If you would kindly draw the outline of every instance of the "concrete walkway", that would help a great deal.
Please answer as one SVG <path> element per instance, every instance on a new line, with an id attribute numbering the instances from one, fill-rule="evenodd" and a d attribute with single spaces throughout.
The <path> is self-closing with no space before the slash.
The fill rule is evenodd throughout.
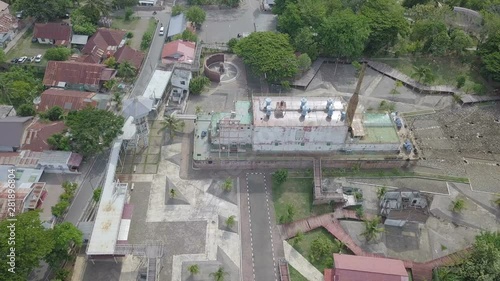
<path id="1" fill-rule="evenodd" d="M 303 276 L 309 281 L 323 281 L 324 279 L 323 274 L 317 269 L 297 251 L 285 240 L 283 242 L 285 257 L 289 264 L 299 272 Z"/>

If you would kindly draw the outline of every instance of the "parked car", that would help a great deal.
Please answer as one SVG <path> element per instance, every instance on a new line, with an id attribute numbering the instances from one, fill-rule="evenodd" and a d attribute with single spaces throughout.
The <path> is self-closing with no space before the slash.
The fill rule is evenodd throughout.
<path id="1" fill-rule="evenodd" d="M 13 63 L 17 63 L 18 58 L 14 58 L 9 62 Z"/>
<path id="2" fill-rule="evenodd" d="M 16 13 L 16 17 L 19 19 L 22 19 L 23 17 L 23 12 L 25 11 L 20 11 Z"/>
<path id="3" fill-rule="evenodd" d="M 21 57 L 20 57 L 17 62 L 18 63 L 22 63 L 27 62 L 25 61 L 29 58 L 25 56 Z"/>
<path id="4" fill-rule="evenodd" d="M 37 43 L 38 42 L 37 38 L 33 37 L 31 40 L 32 43 Z"/>
<path id="5" fill-rule="evenodd" d="M 34 62 L 36 63 L 40 63 L 42 58 L 42 54 L 38 54 L 38 55 L 34 57 Z"/>

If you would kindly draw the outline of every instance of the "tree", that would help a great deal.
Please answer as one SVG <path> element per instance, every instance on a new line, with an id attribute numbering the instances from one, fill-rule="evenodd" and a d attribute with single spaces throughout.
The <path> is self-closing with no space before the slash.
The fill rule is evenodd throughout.
<path id="1" fill-rule="evenodd" d="M 453 30 L 450 37 L 451 37 L 451 46 L 450 46 L 453 51 L 458 54 L 461 55 L 466 48 L 471 48 L 474 44 L 472 38 L 463 31 L 459 29 L 454 29 L 456 30 Z"/>
<path id="2" fill-rule="evenodd" d="M 186 29 L 180 34 L 175 35 L 173 38 L 173 40 L 180 40 L 193 42 L 197 42 L 197 36 L 195 33 L 188 29 Z"/>
<path id="3" fill-rule="evenodd" d="M 427 48 L 428 52 L 432 53 L 434 55 L 438 56 L 442 56 L 446 55 L 452 43 L 450 38 L 447 32 L 445 31 L 444 31 L 432 37 L 429 47 Z M 425 44 L 424 47 L 425 49 Z"/>
<path id="4" fill-rule="evenodd" d="M 333 57 L 344 58 L 357 58 L 361 56 L 370 35 L 370 30 L 369 23 L 364 16 L 356 15 L 350 10 L 342 10 L 344 11 L 337 12 L 328 17 L 322 25 L 319 31 L 319 36 L 321 39 L 321 44 L 322 52 Z"/>
<path id="5" fill-rule="evenodd" d="M 93 191 L 93 195 L 92 197 L 94 202 L 99 202 L 102 192 L 102 187 L 99 187 Z"/>
<path id="6" fill-rule="evenodd" d="M 378 234 L 384 231 L 384 229 L 379 227 L 380 221 L 380 217 L 376 217 L 374 218 L 368 221 L 368 219 L 364 221 L 365 229 L 363 233 L 360 234 L 365 237 L 366 241 L 368 242 L 376 238 Z"/>
<path id="7" fill-rule="evenodd" d="M 226 272 L 223 267 L 219 267 L 219 269 L 215 272 L 210 273 L 209 276 L 215 279 L 213 280 L 215 281 L 224 281 L 226 275 L 230 274 Z"/>
<path id="8" fill-rule="evenodd" d="M 456 80 L 457 83 L 456 86 L 458 89 L 462 88 L 465 84 L 466 80 L 466 77 L 463 75 L 461 75 L 457 77 Z"/>
<path id="9" fill-rule="evenodd" d="M 101 152 L 110 146 L 117 136 L 122 133 L 121 129 L 124 124 L 124 118 L 121 116 L 116 116 L 112 112 L 88 107 L 82 110 L 70 112 L 66 119 L 66 125 L 69 129 L 72 139 L 72 145 L 76 151 L 86 156 Z"/>
<path id="10" fill-rule="evenodd" d="M 106 81 L 103 85 L 105 89 L 109 91 L 113 89 L 116 84 L 117 83 L 115 79 L 111 79 L 111 80 Z"/>
<path id="11" fill-rule="evenodd" d="M 500 268 L 498 264 L 500 260 L 500 232 L 484 232 L 477 236 L 469 256 L 458 268 L 456 281 L 480 280 L 487 281 L 500 280 Z"/>
<path id="12" fill-rule="evenodd" d="M 184 7 L 181 5 L 177 4 L 172 7 L 171 16 L 176 16 L 184 12 Z"/>
<path id="13" fill-rule="evenodd" d="M 333 254 L 334 248 L 333 243 L 327 239 L 323 237 L 319 238 L 317 238 L 311 242 L 311 258 L 316 261 L 319 261 Z"/>
<path id="14" fill-rule="evenodd" d="M 169 194 L 170 192 L 170 197 L 173 198 L 175 198 L 177 194 L 175 189 L 170 189 Z"/>
<path id="15" fill-rule="evenodd" d="M 232 228 L 235 224 L 235 216 L 233 215 L 229 217 L 228 217 L 225 222 L 226 226 L 230 228 Z"/>
<path id="16" fill-rule="evenodd" d="M 34 17 L 37 21 L 42 22 L 55 21 L 59 16 L 64 15 L 69 7 L 69 1 L 63 0 L 16 0 L 13 6 L 15 11 L 23 11 L 23 15 L 26 16 Z"/>
<path id="17" fill-rule="evenodd" d="M 88 17 L 93 23 L 97 23 L 101 17 L 101 16 L 105 16 L 108 15 L 111 9 L 110 6 L 107 1 L 97 0 L 86 0 L 84 5 L 80 7 L 82 10 Z"/>
<path id="18" fill-rule="evenodd" d="M 68 59 L 71 54 L 71 50 L 67 48 L 63 47 L 58 47 L 54 48 L 51 48 L 47 50 L 45 54 L 45 58 L 50 61 L 64 61 Z"/>
<path id="19" fill-rule="evenodd" d="M 466 207 L 465 203 L 466 203 L 464 199 L 460 198 L 455 199 L 457 200 L 452 201 L 452 205 L 451 208 L 452 212 L 457 213 L 458 213 L 462 212 L 465 208 Z"/>
<path id="20" fill-rule="evenodd" d="M 306 27 L 302 27 L 304 28 L 299 29 L 293 39 L 293 45 L 298 52 L 305 53 L 310 57 L 311 61 L 317 60 L 319 53 L 318 45 L 316 41 L 316 36 L 317 34 L 313 32 L 312 28 Z"/>
<path id="21" fill-rule="evenodd" d="M 242 57 L 245 64 L 249 66 L 255 74 L 264 76 L 268 81 L 275 82 L 282 81 L 295 76 L 298 72 L 297 61 L 293 48 L 290 43 L 288 35 L 272 32 L 253 32 L 247 37 L 241 39 L 235 47 L 235 51 L 238 56 Z"/>
<path id="22" fill-rule="evenodd" d="M 296 246 L 303 241 L 304 237 L 304 233 L 302 231 L 298 231 L 294 238 L 293 239 L 293 244 Z"/>
<path id="23" fill-rule="evenodd" d="M 369 53 L 375 53 L 383 49 L 394 46 L 399 36 L 405 36 L 409 31 L 409 24 L 404 14 L 404 10 L 398 2 L 398 0 L 372 0 L 370 1 L 365 1 L 361 9 L 361 14 L 368 19 L 369 25 L 371 31 L 367 42 L 366 49 Z"/>
<path id="24" fill-rule="evenodd" d="M 386 186 L 382 186 L 378 188 L 376 193 L 377 195 L 378 200 L 380 200 L 384 197 L 387 192 L 387 188 Z"/>
<path id="25" fill-rule="evenodd" d="M 417 78 L 418 82 L 432 83 L 435 78 L 430 68 L 425 66 L 414 66 L 414 73 L 410 76 L 413 78 Z"/>
<path id="26" fill-rule="evenodd" d="M 200 26 L 202 25 L 206 18 L 206 14 L 204 10 L 198 6 L 192 6 L 188 8 L 185 14 L 187 20 L 194 23 L 195 25 Z"/>
<path id="27" fill-rule="evenodd" d="M 109 68 L 114 68 L 112 69 L 116 68 L 117 64 L 117 61 L 115 57 L 113 56 L 110 57 L 105 60 L 104 60 L 103 64 L 107 66 Z M 109 81 L 111 81 L 110 79 Z"/>
<path id="28" fill-rule="evenodd" d="M 201 75 L 191 79 L 189 85 L 189 90 L 191 94 L 198 95 L 202 93 L 206 87 L 210 85 L 210 80 L 205 76 Z"/>
<path id="29" fill-rule="evenodd" d="M 61 218 L 66 211 L 70 205 L 70 204 L 67 200 L 63 200 L 51 207 L 51 209 L 52 215 L 58 218 Z"/>
<path id="30" fill-rule="evenodd" d="M 233 180 L 229 177 L 223 182 L 222 189 L 227 192 L 228 192 L 232 190 L 233 184 Z"/>
<path id="31" fill-rule="evenodd" d="M 284 9 L 283 13 L 278 16 L 278 22 L 277 27 L 278 31 L 289 34 L 290 36 L 294 37 L 297 32 L 306 26 L 306 25 L 300 11 L 299 4 L 297 3 L 288 3 Z"/>
<path id="32" fill-rule="evenodd" d="M 88 17 L 82 9 L 83 8 L 79 8 L 72 11 L 70 19 L 72 24 L 73 32 L 76 34 L 89 35 L 89 36 L 93 35 L 96 31 L 97 29 L 97 25 L 96 27 L 97 22 L 94 22 L 92 18 Z"/>
<path id="33" fill-rule="evenodd" d="M 287 181 L 288 177 L 288 170 L 286 169 L 280 169 L 273 173 L 273 180 L 276 184 L 280 185 Z"/>
<path id="34" fill-rule="evenodd" d="M 231 38 L 228 42 L 227 44 L 228 50 L 230 53 L 234 53 L 234 48 L 238 42 L 238 39 L 234 38 Z"/>
<path id="35" fill-rule="evenodd" d="M 298 62 L 298 68 L 303 72 L 307 71 L 311 66 L 312 62 L 307 53 L 300 55 L 297 60 Z"/>
<path id="36" fill-rule="evenodd" d="M 124 61 L 118 66 L 117 75 L 117 76 L 126 78 L 130 78 L 135 76 L 137 71 L 135 67 L 128 61 Z"/>
<path id="37" fill-rule="evenodd" d="M 194 275 L 199 274 L 199 270 L 200 272 L 198 264 L 194 264 L 189 266 L 187 267 L 189 268 L 187 268 L 190 273 L 190 274 Z"/>
<path id="38" fill-rule="evenodd" d="M 201 115 L 199 114 L 203 113 L 203 108 L 201 106 L 197 105 L 195 108 L 195 114 L 197 115 Z"/>
<path id="39" fill-rule="evenodd" d="M 2 50 L 0 50 L 0 63 L 2 63 L 6 62 L 6 55 L 4 51 Z"/>
<path id="40" fill-rule="evenodd" d="M 33 104 L 30 104 L 26 103 L 28 104 L 23 104 L 18 107 L 16 111 L 17 115 L 20 116 L 24 117 L 27 116 L 35 116 L 36 114 L 35 108 L 34 108 Z"/>
<path id="41" fill-rule="evenodd" d="M 70 151 L 71 149 L 71 143 L 70 138 L 60 133 L 56 133 L 51 136 L 47 139 L 47 143 L 51 146 L 52 149 L 57 150 L 66 151 Z"/>
<path id="42" fill-rule="evenodd" d="M 60 263 L 69 258 L 68 251 L 72 246 L 80 247 L 83 242 L 83 233 L 76 227 L 72 223 L 68 222 L 63 222 L 63 223 L 55 225 L 54 229 L 51 230 L 50 233 L 54 242 L 54 246 L 52 250 L 45 259 L 51 266 L 55 268 L 60 265 Z"/>
<path id="43" fill-rule="evenodd" d="M 354 194 L 354 198 L 355 196 L 356 201 L 362 201 L 363 197 L 363 194 L 359 191 L 355 191 Z"/>
<path id="44" fill-rule="evenodd" d="M 62 119 L 64 114 L 64 110 L 61 107 L 57 106 L 53 106 L 45 112 L 44 112 L 42 117 L 46 118 L 51 121 L 58 121 Z"/>
<path id="45" fill-rule="evenodd" d="M 126 21 L 130 21 L 132 16 L 134 13 L 134 11 L 129 7 L 128 6 L 125 10 L 124 19 Z"/>
<path id="46" fill-rule="evenodd" d="M 174 116 L 167 116 L 164 121 L 161 122 L 162 128 L 157 132 L 159 133 L 163 131 L 168 130 L 169 132 L 170 139 L 174 139 L 172 138 L 174 137 L 176 132 L 182 132 L 186 123 L 182 120 L 178 119 Z"/>
<path id="47" fill-rule="evenodd" d="M 117 111 L 121 111 L 122 107 L 122 96 L 120 92 L 115 92 L 114 91 L 113 96 L 111 101 L 115 104 L 115 107 Z"/>
<path id="48" fill-rule="evenodd" d="M 72 198 L 78 188 L 78 184 L 76 182 L 72 182 L 66 181 L 62 183 L 62 187 L 65 192 L 66 193 L 71 195 Z"/>
<path id="49" fill-rule="evenodd" d="M 32 104 L 34 99 L 43 91 L 43 85 L 41 79 L 38 78 L 34 69 L 30 67 L 11 66 L 8 71 L 0 72 L 0 103 L 12 105 L 17 109 L 23 104 Z"/>
<path id="50" fill-rule="evenodd" d="M 0 236 L 5 240 L 0 245 L 0 254 L 3 258 L 3 261 L 0 265 L 0 280 L 23 281 L 28 280 L 28 276 L 32 270 L 39 266 L 39 262 L 50 253 L 54 246 L 54 240 L 49 233 L 42 225 L 38 211 L 29 211 L 15 216 L 16 222 L 5 220 L 0 221 Z M 15 265 L 14 273 L 8 270 Z M 12 233 L 15 233 L 15 240 L 11 239 Z M 9 264 L 10 261 L 14 261 L 16 264 Z M 10 250 L 15 247 L 15 252 Z M 15 259 L 10 257 L 15 255 Z"/>

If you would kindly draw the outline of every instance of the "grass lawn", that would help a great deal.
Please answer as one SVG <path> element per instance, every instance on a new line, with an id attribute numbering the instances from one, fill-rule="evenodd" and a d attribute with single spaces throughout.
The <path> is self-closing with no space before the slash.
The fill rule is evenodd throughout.
<path id="1" fill-rule="evenodd" d="M 325 268 L 332 268 L 333 264 L 333 256 L 331 255 L 329 257 L 321 259 L 318 261 L 311 259 L 311 245 L 314 240 L 322 238 L 331 243 L 333 251 L 331 254 L 340 252 L 340 250 L 337 243 L 335 242 L 336 240 L 329 232 L 322 228 L 321 228 L 305 233 L 301 242 L 294 243 L 294 238 L 290 239 L 289 242 L 294 248 L 296 250 L 322 273 L 323 273 Z M 343 253 L 349 253 L 345 249 L 341 249 Z"/>
<path id="2" fill-rule="evenodd" d="M 31 42 L 33 31 L 32 27 L 26 31 L 26 32 L 19 40 L 15 46 L 15 47 L 10 50 L 6 55 L 8 61 L 14 58 L 25 56 L 32 57 L 40 54 L 44 55 L 47 49 L 52 48 L 52 45 L 35 43 Z M 46 60 L 44 58 L 40 64 L 46 64 Z"/>
<path id="3" fill-rule="evenodd" d="M 113 19 L 111 27 L 116 29 L 120 29 L 124 30 L 131 31 L 133 32 L 136 28 L 140 20 L 140 18 L 138 17 L 134 17 L 129 20 L 130 21 L 125 21 L 124 19 L 120 18 L 115 18 Z"/>
<path id="4" fill-rule="evenodd" d="M 414 72 L 414 66 L 420 67 L 421 66 L 429 66 L 435 75 L 435 79 L 431 85 L 445 85 L 456 86 L 456 78 L 463 74 L 467 79 L 466 85 L 472 83 L 478 83 L 486 85 L 486 83 L 477 70 L 472 69 L 470 65 L 461 62 L 459 58 L 449 57 L 442 58 L 422 57 L 414 58 L 386 59 L 380 59 L 379 61 L 384 63 L 394 68 L 411 77 Z"/>
<path id="5" fill-rule="evenodd" d="M 308 281 L 304 276 L 299 273 L 296 269 L 289 265 L 289 270 L 290 280 L 293 281 Z"/>
<path id="6" fill-rule="evenodd" d="M 328 205 L 312 206 L 313 196 L 313 178 L 288 178 L 288 180 L 280 186 L 274 183 L 273 184 L 273 200 L 277 222 L 279 223 L 279 218 L 285 214 L 287 210 L 287 205 L 289 204 L 293 206 L 296 214 L 293 217 L 293 221 L 330 212 L 332 212 L 332 208 Z"/>

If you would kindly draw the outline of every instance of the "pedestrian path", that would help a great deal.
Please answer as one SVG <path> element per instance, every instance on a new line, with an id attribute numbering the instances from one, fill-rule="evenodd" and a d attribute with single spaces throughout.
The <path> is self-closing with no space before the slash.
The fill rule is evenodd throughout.
<path id="1" fill-rule="evenodd" d="M 297 251 L 284 239 L 283 243 L 285 258 L 291 266 L 299 272 L 303 276 L 309 281 L 323 281 L 323 274 L 317 269 L 308 261 Z"/>
<path id="2" fill-rule="evenodd" d="M 285 256 L 291 265 L 304 275 L 295 265 L 294 262 L 297 262 L 298 258 L 294 256 L 289 256 L 296 261 L 289 260 L 287 246 L 291 247 L 285 240 L 295 236 L 299 231 L 303 233 L 322 227 L 339 240 L 351 251 L 356 255 L 374 257 L 381 257 L 388 258 L 381 255 L 366 252 L 358 245 L 354 241 L 346 231 L 340 225 L 339 219 L 351 219 L 360 220 L 356 215 L 355 211 L 340 209 L 336 209 L 334 213 L 330 213 L 297 221 L 292 223 L 279 226 L 284 239 L 285 251 Z M 420 281 L 432 280 L 432 270 L 437 267 L 446 266 L 451 266 L 456 264 L 465 258 L 471 250 L 470 247 L 465 249 L 440 258 L 429 261 L 424 263 L 420 263 L 407 260 L 403 260 L 406 268 L 412 270 L 413 280 Z M 369 220 L 375 216 L 367 214 Z"/>

